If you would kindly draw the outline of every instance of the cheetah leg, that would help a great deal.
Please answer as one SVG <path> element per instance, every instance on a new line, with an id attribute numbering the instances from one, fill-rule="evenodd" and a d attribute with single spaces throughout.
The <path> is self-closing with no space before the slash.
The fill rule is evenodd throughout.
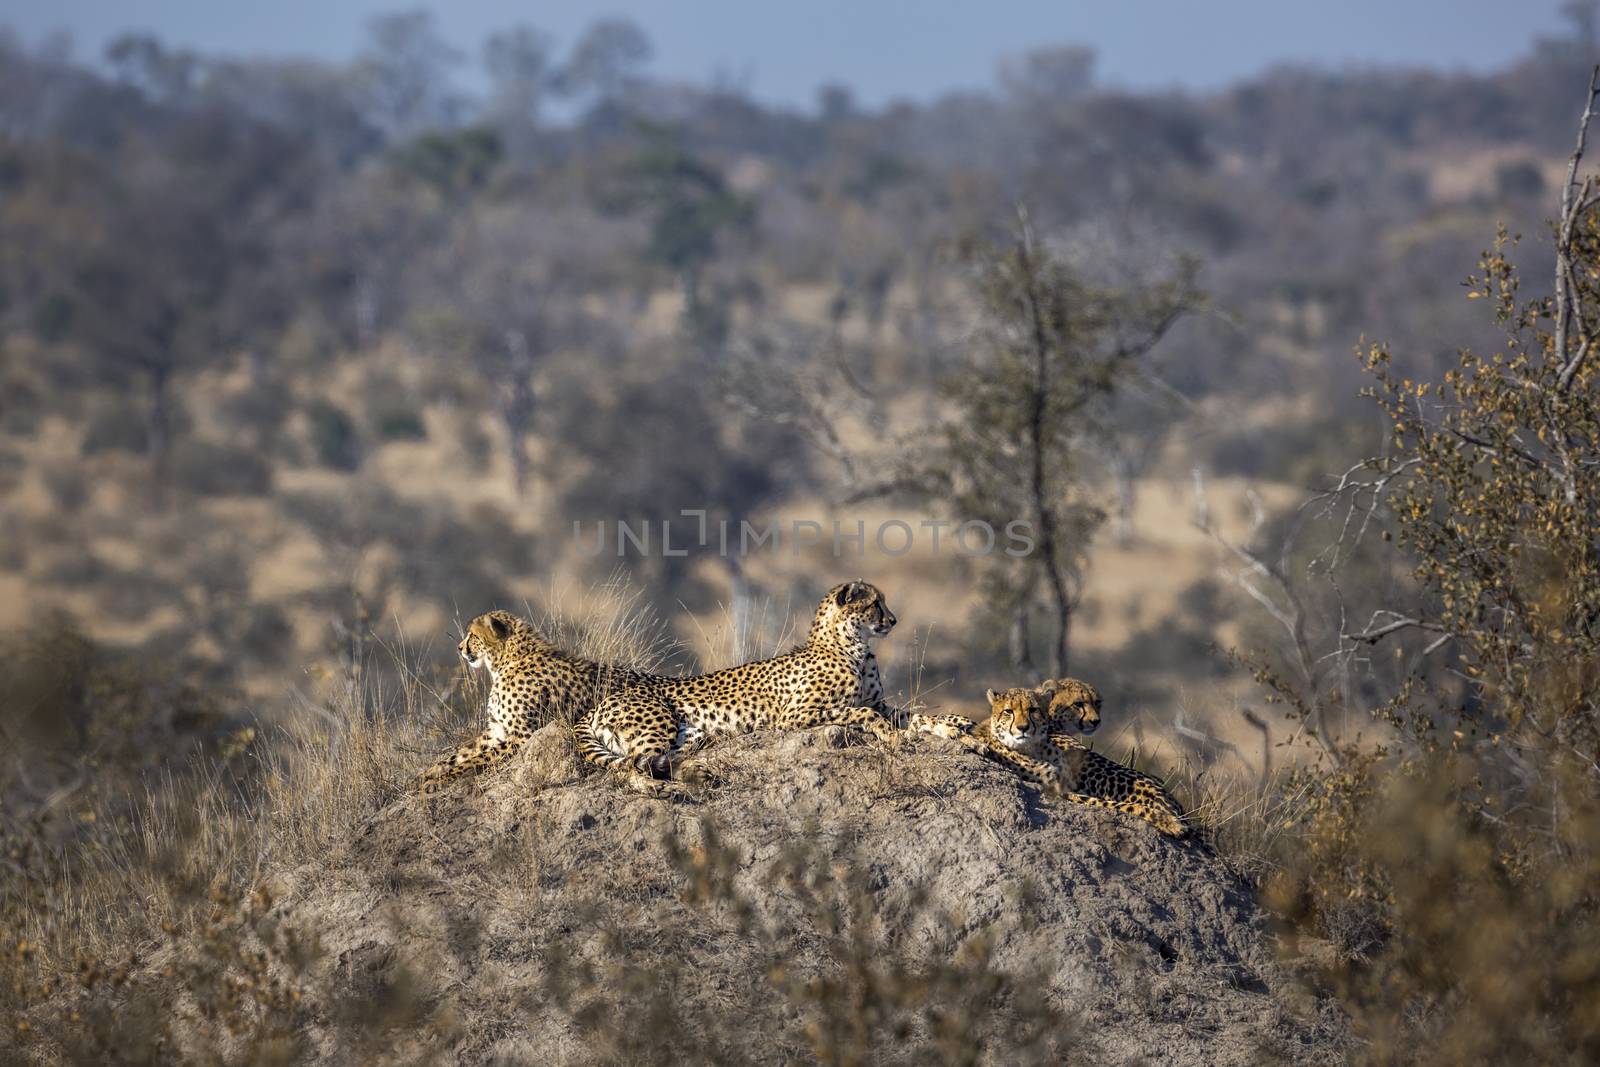
<path id="1" fill-rule="evenodd" d="M 988 759 L 1005 765 L 1024 779 L 1042 787 L 1059 790 L 1061 784 L 1061 772 L 1053 761 L 1041 759 L 1033 755 L 995 744 L 974 732 L 976 724 L 960 716 L 924 716 L 919 714 L 911 717 L 910 729 L 933 734 L 955 742 L 962 747 Z"/>
<path id="2" fill-rule="evenodd" d="M 1110 800 L 1100 797 L 1063 790 L 1059 795 L 1066 801 L 1084 806 L 1117 811 L 1137 817 L 1150 824 L 1165 836 L 1181 838 L 1189 834 L 1189 827 L 1168 809 L 1132 800 Z"/>
<path id="3" fill-rule="evenodd" d="M 874 709 L 866 707 L 856 707 L 812 708 L 793 712 L 783 717 L 779 724 L 782 728 L 807 728 L 832 725 L 853 726 L 864 730 L 881 740 L 889 740 L 898 732 L 886 718 Z"/>
<path id="4" fill-rule="evenodd" d="M 707 734 L 689 725 L 680 723 L 679 733 L 667 751 L 648 757 L 636 757 L 626 776 L 626 784 L 636 791 L 655 799 L 674 800 L 692 799 L 692 793 L 677 779 L 684 762 L 710 742 Z"/>
<path id="5" fill-rule="evenodd" d="M 1004 746 L 989 744 L 976 737 L 957 737 L 958 743 L 991 759 L 1005 764 L 1025 779 L 1053 792 L 1062 791 L 1062 780 L 1060 770 L 1052 763 Z"/>
<path id="6" fill-rule="evenodd" d="M 504 761 L 516 752 L 528 738 L 526 731 L 510 732 L 503 723 L 493 722 L 478 738 L 461 746 L 453 753 L 438 760 L 421 776 L 419 792 L 426 794 L 438 792 L 459 777 L 480 772 Z"/>
<path id="7" fill-rule="evenodd" d="M 1167 836 L 1180 837 L 1187 836 L 1191 829 L 1187 822 L 1183 809 L 1171 795 L 1154 779 L 1141 781 L 1135 786 L 1136 798 L 1129 802 L 1137 808 L 1135 812 Z"/>
<path id="8" fill-rule="evenodd" d="M 677 734 L 667 749 L 654 755 L 635 757 L 635 770 L 653 779 L 674 778 L 683 763 L 711 742 L 708 734 L 692 724 L 680 720 Z"/>
<path id="9" fill-rule="evenodd" d="M 948 739 L 958 739 L 964 736 L 969 736 L 976 725 L 973 721 L 961 716 L 938 716 L 912 712 L 907 721 L 905 727 L 908 731 L 928 733 Z"/>
<path id="10" fill-rule="evenodd" d="M 711 737 L 706 731 L 691 723 L 681 720 L 678 725 L 678 732 L 670 749 L 655 759 L 668 776 L 675 776 L 678 768 L 688 759 L 702 750 L 710 743 Z"/>

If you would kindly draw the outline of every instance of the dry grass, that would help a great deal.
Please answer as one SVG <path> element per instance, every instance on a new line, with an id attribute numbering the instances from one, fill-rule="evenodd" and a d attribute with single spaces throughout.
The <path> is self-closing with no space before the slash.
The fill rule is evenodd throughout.
<path id="1" fill-rule="evenodd" d="M 431 757 L 479 726 L 484 680 L 459 669 L 440 675 L 415 666 L 426 654 L 382 644 L 365 647 L 365 662 L 328 682 L 326 701 L 304 696 L 285 727 L 232 733 L 227 744 L 199 749 L 177 769 L 124 779 L 138 788 L 132 802 L 104 789 L 78 804 L 78 832 L 52 841 L 32 840 L 28 869 L 5 882 L 4 919 L 17 934 L 4 958 L 4 1005 L 12 1020 L 0 1041 L 41 1062 L 293 1062 L 305 1056 L 309 1005 L 322 1004 L 334 1018 L 334 1039 L 354 1053 L 403 1027 L 418 1035 L 411 1044 L 384 1039 L 389 1062 L 426 1061 L 456 1030 L 447 998 L 429 986 L 424 965 L 399 958 L 386 961 L 373 989 L 329 987 L 318 930 L 291 925 L 272 906 L 283 875 L 305 866 L 318 870 L 406 793 Z M 908 1057 L 917 1049 L 971 1063 L 980 1028 L 930 1014 L 924 995 L 1006 1002 L 1005 1017 L 1027 1031 L 1016 1050 L 1053 1049 L 1070 1033 L 1032 991 L 989 967 L 983 940 L 951 928 L 952 959 L 929 970 L 871 910 L 864 864 L 823 863 L 828 881 L 794 884 L 833 940 L 804 946 L 778 928 L 746 931 L 765 945 L 751 974 L 718 977 L 748 985 L 770 980 L 792 1048 L 838 1064 L 861 1062 L 866 1050 L 896 1036 Z M 699 895 L 647 944 L 617 916 L 653 910 L 660 887 L 623 864 L 585 869 L 589 890 L 607 901 L 596 944 L 579 959 L 554 942 L 547 990 L 576 1024 L 644 998 L 662 1020 L 670 1019 L 686 995 L 679 955 L 705 940 L 694 910 L 738 911 L 738 899 Z M 615 582 L 583 591 L 554 590 L 526 612 L 561 643 L 598 660 L 658 669 L 675 650 L 633 591 Z M 513 912 L 548 921 L 537 886 L 568 878 L 564 827 L 530 822 L 490 858 L 482 887 L 470 878 L 464 891 L 496 894 Z M 937 767 L 862 752 L 863 768 L 887 795 L 927 795 Z M 682 852 L 682 876 L 699 886 L 727 855 Z M 597 1062 L 644 1062 L 650 1049 L 625 1043 L 591 1048 Z M 625 958 L 649 963 L 620 972 L 604 963 L 622 944 Z M 739 1062 L 749 1051 L 742 1036 L 725 1047 L 724 1062 Z M 8 821 L 12 841 L 25 841 L 29 826 Z M 695 1023 L 703 1035 L 716 1033 L 714 1012 Z M 561 927 L 588 925 L 574 912 Z"/>
<path id="2" fill-rule="evenodd" d="M 483 1011 L 440 986 L 430 960 L 388 953 L 350 971 L 326 963 L 325 931 L 292 907 L 305 888 L 296 871 L 327 872 L 339 861 L 393 872 L 394 890 L 425 888 L 401 872 L 392 815 L 419 801 L 402 798 L 433 756 L 480 726 L 483 680 L 458 669 L 438 674 L 418 667 L 431 650 L 373 643 L 358 668 L 326 681 L 327 700 L 306 697 L 283 728 L 249 733 L 229 728 L 176 769 L 152 776 L 129 772 L 138 801 L 117 804 L 106 790 L 74 808 L 94 816 L 34 855 L 26 877 L 6 881 L 5 920 L 19 935 L 4 958 L 4 1006 L 12 1019 L 0 1045 L 37 1062 L 293 1062 L 317 1054 L 426 1063 L 460 1039 L 463 1015 Z M 586 1042 L 567 1057 L 594 1062 L 745 1062 L 754 1054 L 753 1031 L 725 1035 L 721 1015 L 733 1005 L 767 1004 L 761 1048 L 828 1063 L 983 1062 L 1004 1048 L 1008 1062 L 1062 1062 L 1090 1054 L 1092 1037 L 1040 995 L 1050 985 L 1044 972 L 1012 973 L 993 964 L 989 932 L 954 915 L 878 914 L 871 861 L 853 853 L 847 826 L 797 845 L 773 869 L 788 919 L 733 886 L 741 862 L 708 824 L 672 852 L 684 899 L 664 909 L 662 873 L 631 863 L 597 865 L 572 845 L 570 818 L 521 802 L 488 809 L 490 848 L 448 884 L 451 892 L 490 899 L 518 928 L 546 931 L 534 940 L 546 966 L 542 995 Z M 593 658 L 658 669 L 677 651 L 628 587 L 614 583 L 579 591 L 556 589 L 525 611 L 561 642 Z M 912 759 L 868 745 L 840 754 L 832 772 L 886 801 L 945 807 L 959 755 L 933 749 Z M 650 1037 L 598 1023 L 626 1009 L 698 1036 L 681 1050 L 664 1053 Z M 367 825 L 391 825 L 377 853 L 352 859 Z M 709 780 L 735 777 L 715 748 L 703 757 Z M 581 877 L 589 911 L 551 890 Z M 609 778 L 585 786 L 599 792 L 627 787 Z M 912 671 L 909 699 L 918 700 L 922 673 Z M 571 776 L 570 751 L 552 758 Z M 930 955 L 928 936 L 944 938 Z"/>
<path id="3" fill-rule="evenodd" d="M 84 959 L 105 959 L 158 945 L 165 931 L 188 926 L 210 907 L 212 892 L 248 894 L 269 870 L 287 870 L 320 858 L 359 825 L 406 792 L 430 758 L 479 727 L 486 694 L 485 678 L 458 668 L 443 675 L 417 667 L 422 658 L 401 645 L 367 648 L 367 661 L 329 684 L 326 702 L 301 694 L 287 724 L 270 730 L 251 726 L 150 775 L 132 768 L 73 797 L 68 820 L 47 818 L 58 805 L 46 796 L 37 810 L 5 820 L 11 876 L 4 885 L 3 914 L 29 948 L 30 965 L 43 975 L 69 974 Z M 560 591 L 531 614 L 545 630 L 576 652 L 602 661 L 658 669 L 671 651 L 662 626 L 638 606 L 638 592 L 613 581 L 572 596 Z M 42 669 L 43 660 L 24 648 L 13 677 Z M 81 639 L 62 633 L 55 642 Z M 65 835 L 55 825 L 71 822 Z"/>

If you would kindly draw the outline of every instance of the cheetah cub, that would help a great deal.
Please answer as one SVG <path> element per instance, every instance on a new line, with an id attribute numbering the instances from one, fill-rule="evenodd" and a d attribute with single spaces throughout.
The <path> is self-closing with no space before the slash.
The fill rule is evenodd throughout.
<path id="1" fill-rule="evenodd" d="M 1125 812 L 1144 819 L 1165 835 L 1184 838 L 1189 832 L 1183 810 L 1157 779 L 1093 752 L 1066 730 L 1090 733 L 1099 725 L 1100 697 L 1091 685 L 1072 679 L 1061 679 L 1033 689 L 1010 688 L 1000 692 L 988 690 L 991 717 L 975 725 L 954 717 L 913 716 L 909 727 L 947 737 L 972 750 L 1003 763 L 1027 779 L 1073 803 Z"/>
<path id="2" fill-rule="evenodd" d="M 654 776 L 669 776 L 678 762 L 713 738 L 763 729 L 793 729 L 835 724 L 862 728 L 885 740 L 895 733 L 884 698 L 879 668 L 868 642 L 886 636 L 897 622 L 880 591 L 868 582 L 857 580 L 836 585 L 819 603 L 806 642 L 785 655 L 695 677 L 643 679 L 613 693 L 575 724 L 578 750 L 586 761 L 606 767 L 623 767 Z"/>

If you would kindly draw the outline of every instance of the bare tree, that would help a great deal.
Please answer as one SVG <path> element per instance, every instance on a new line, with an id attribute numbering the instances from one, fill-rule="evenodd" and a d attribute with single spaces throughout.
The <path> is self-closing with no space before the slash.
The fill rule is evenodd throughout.
<path id="1" fill-rule="evenodd" d="M 471 365 L 476 380 L 488 390 L 490 403 L 506 432 L 515 492 L 522 496 L 529 478 L 528 442 L 535 429 L 538 407 L 536 376 L 543 362 L 562 348 L 581 340 L 594 327 L 582 310 L 581 299 L 534 250 L 539 235 L 530 227 L 496 218 L 478 220 L 446 251 L 423 281 L 437 301 L 425 317 L 427 345 Z"/>
<path id="2" fill-rule="evenodd" d="M 487 108 L 488 116 L 505 131 L 515 147 L 520 147 L 530 132 L 539 126 L 546 97 L 556 88 L 557 74 L 552 58 L 552 44 L 547 34 L 524 25 L 520 25 L 490 35 L 483 45 L 483 65 L 490 81 L 490 93 Z"/>
<path id="3" fill-rule="evenodd" d="M 377 16 L 368 23 L 370 43 L 357 62 L 356 73 L 375 123 L 392 137 L 407 138 L 429 127 L 444 125 L 455 119 L 463 102 L 451 82 L 453 72 L 465 57 L 440 36 L 432 14 L 422 9 Z"/>
<path id="4" fill-rule="evenodd" d="M 977 288 L 983 318 L 972 365 L 947 383 L 960 413 L 944 430 L 943 448 L 920 472 L 919 483 L 936 498 L 948 500 L 961 516 L 981 519 L 998 528 L 1020 519 L 1029 522 L 1036 550 L 1016 566 L 991 576 L 998 594 L 1010 602 L 1014 663 L 1028 665 L 1027 618 L 1041 587 L 1051 616 L 1050 669 L 1057 674 L 1067 673 L 1072 616 L 1081 597 L 1089 538 L 1105 514 L 1083 495 L 1080 456 L 1096 402 L 1109 395 L 1202 297 L 1194 284 L 1195 264 L 1183 260 L 1168 279 L 1130 292 L 1086 285 L 1065 260 L 1040 244 L 1025 212 L 1020 210 L 1011 246 L 987 254 L 978 265 Z"/>
<path id="5" fill-rule="evenodd" d="M 653 56 L 653 47 L 647 35 L 637 24 L 627 18 L 609 17 L 596 20 L 585 29 L 560 72 L 558 85 L 565 94 L 571 96 L 591 96 L 597 101 L 614 101 L 637 83 L 638 76 Z"/>

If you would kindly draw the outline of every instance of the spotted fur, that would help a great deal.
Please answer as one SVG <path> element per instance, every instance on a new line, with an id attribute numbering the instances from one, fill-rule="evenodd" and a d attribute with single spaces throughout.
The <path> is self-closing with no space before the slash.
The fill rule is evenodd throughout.
<path id="1" fill-rule="evenodd" d="M 713 738 L 765 729 L 792 729 L 835 724 L 858 727 L 884 739 L 894 733 L 878 667 L 868 641 L 885 636 L 897 622 L 877 587 L 860 580 L 836 585 L 819 603 L 806 642 L 784 655 L 696 677 L 644 679 L 614 692 L 576 724 L 577 746 L 584 759 L 596 765 L 625 768 L 657 776 L 670 776 L 677 762 Z"/>
<path id="2" fill-rule="evenodd" d="M 1124 812 L 1142 818 L 1167 836 L 1182 837 L 1189 833 L 1183 810 L 1157 779 L 1091 751 L 1068 730 L 1090 733 L 1099 725 L 1100 697 L 1091 685 L 1072 679 L 1059 679 L 1032 689 L 1016 688 L 986 693 L 991 707 L 990 717 L 977 725 L 952 717 L 912 716 L 911 728 L 944 736 L 1012 768 L 1023 777 L 1072 803 Z"/>
<path id="3" fill-rule="evenodd" d="M 1077 679 L 1064 678 L 1044 681 L 1031 689 L 1019 689 L 1014 692 L 1030 694 L 1032 699 L 1025 701 L 1019 696 L 1006 702 L 1004 722 L 1006 728 L 1024 730 L 1029 738 L 1043 739 L 1047 734 L 1074 731 L 1087 735 L 1094 732 L 1100 724 L 1101 697 L 1094 687 Z M 909 730 L 930 733 L 953 740 L 971 734 L 976 729 L 973 720 L 960 716 L 943 716 L 914 713 L 909 715 L 903 725 Z"/>
<path id="4" fill-rule="evenodd" d="M 505 611 L 492 611 L 473 619 L 457 649 L 470 668 L 486 667 L 491 678 L 486 727 L 479 736 L 436 762 L 422 776 L 420 788 L 423 793 L 434 793 L 459 776 L 480 772 L 510 757 L 538 728 L 556 717 L 574 718 L 593 709 L 606 692 L 656 676 L 599 663 L 568 654 L 545 639 L 527 621 Z"/>

